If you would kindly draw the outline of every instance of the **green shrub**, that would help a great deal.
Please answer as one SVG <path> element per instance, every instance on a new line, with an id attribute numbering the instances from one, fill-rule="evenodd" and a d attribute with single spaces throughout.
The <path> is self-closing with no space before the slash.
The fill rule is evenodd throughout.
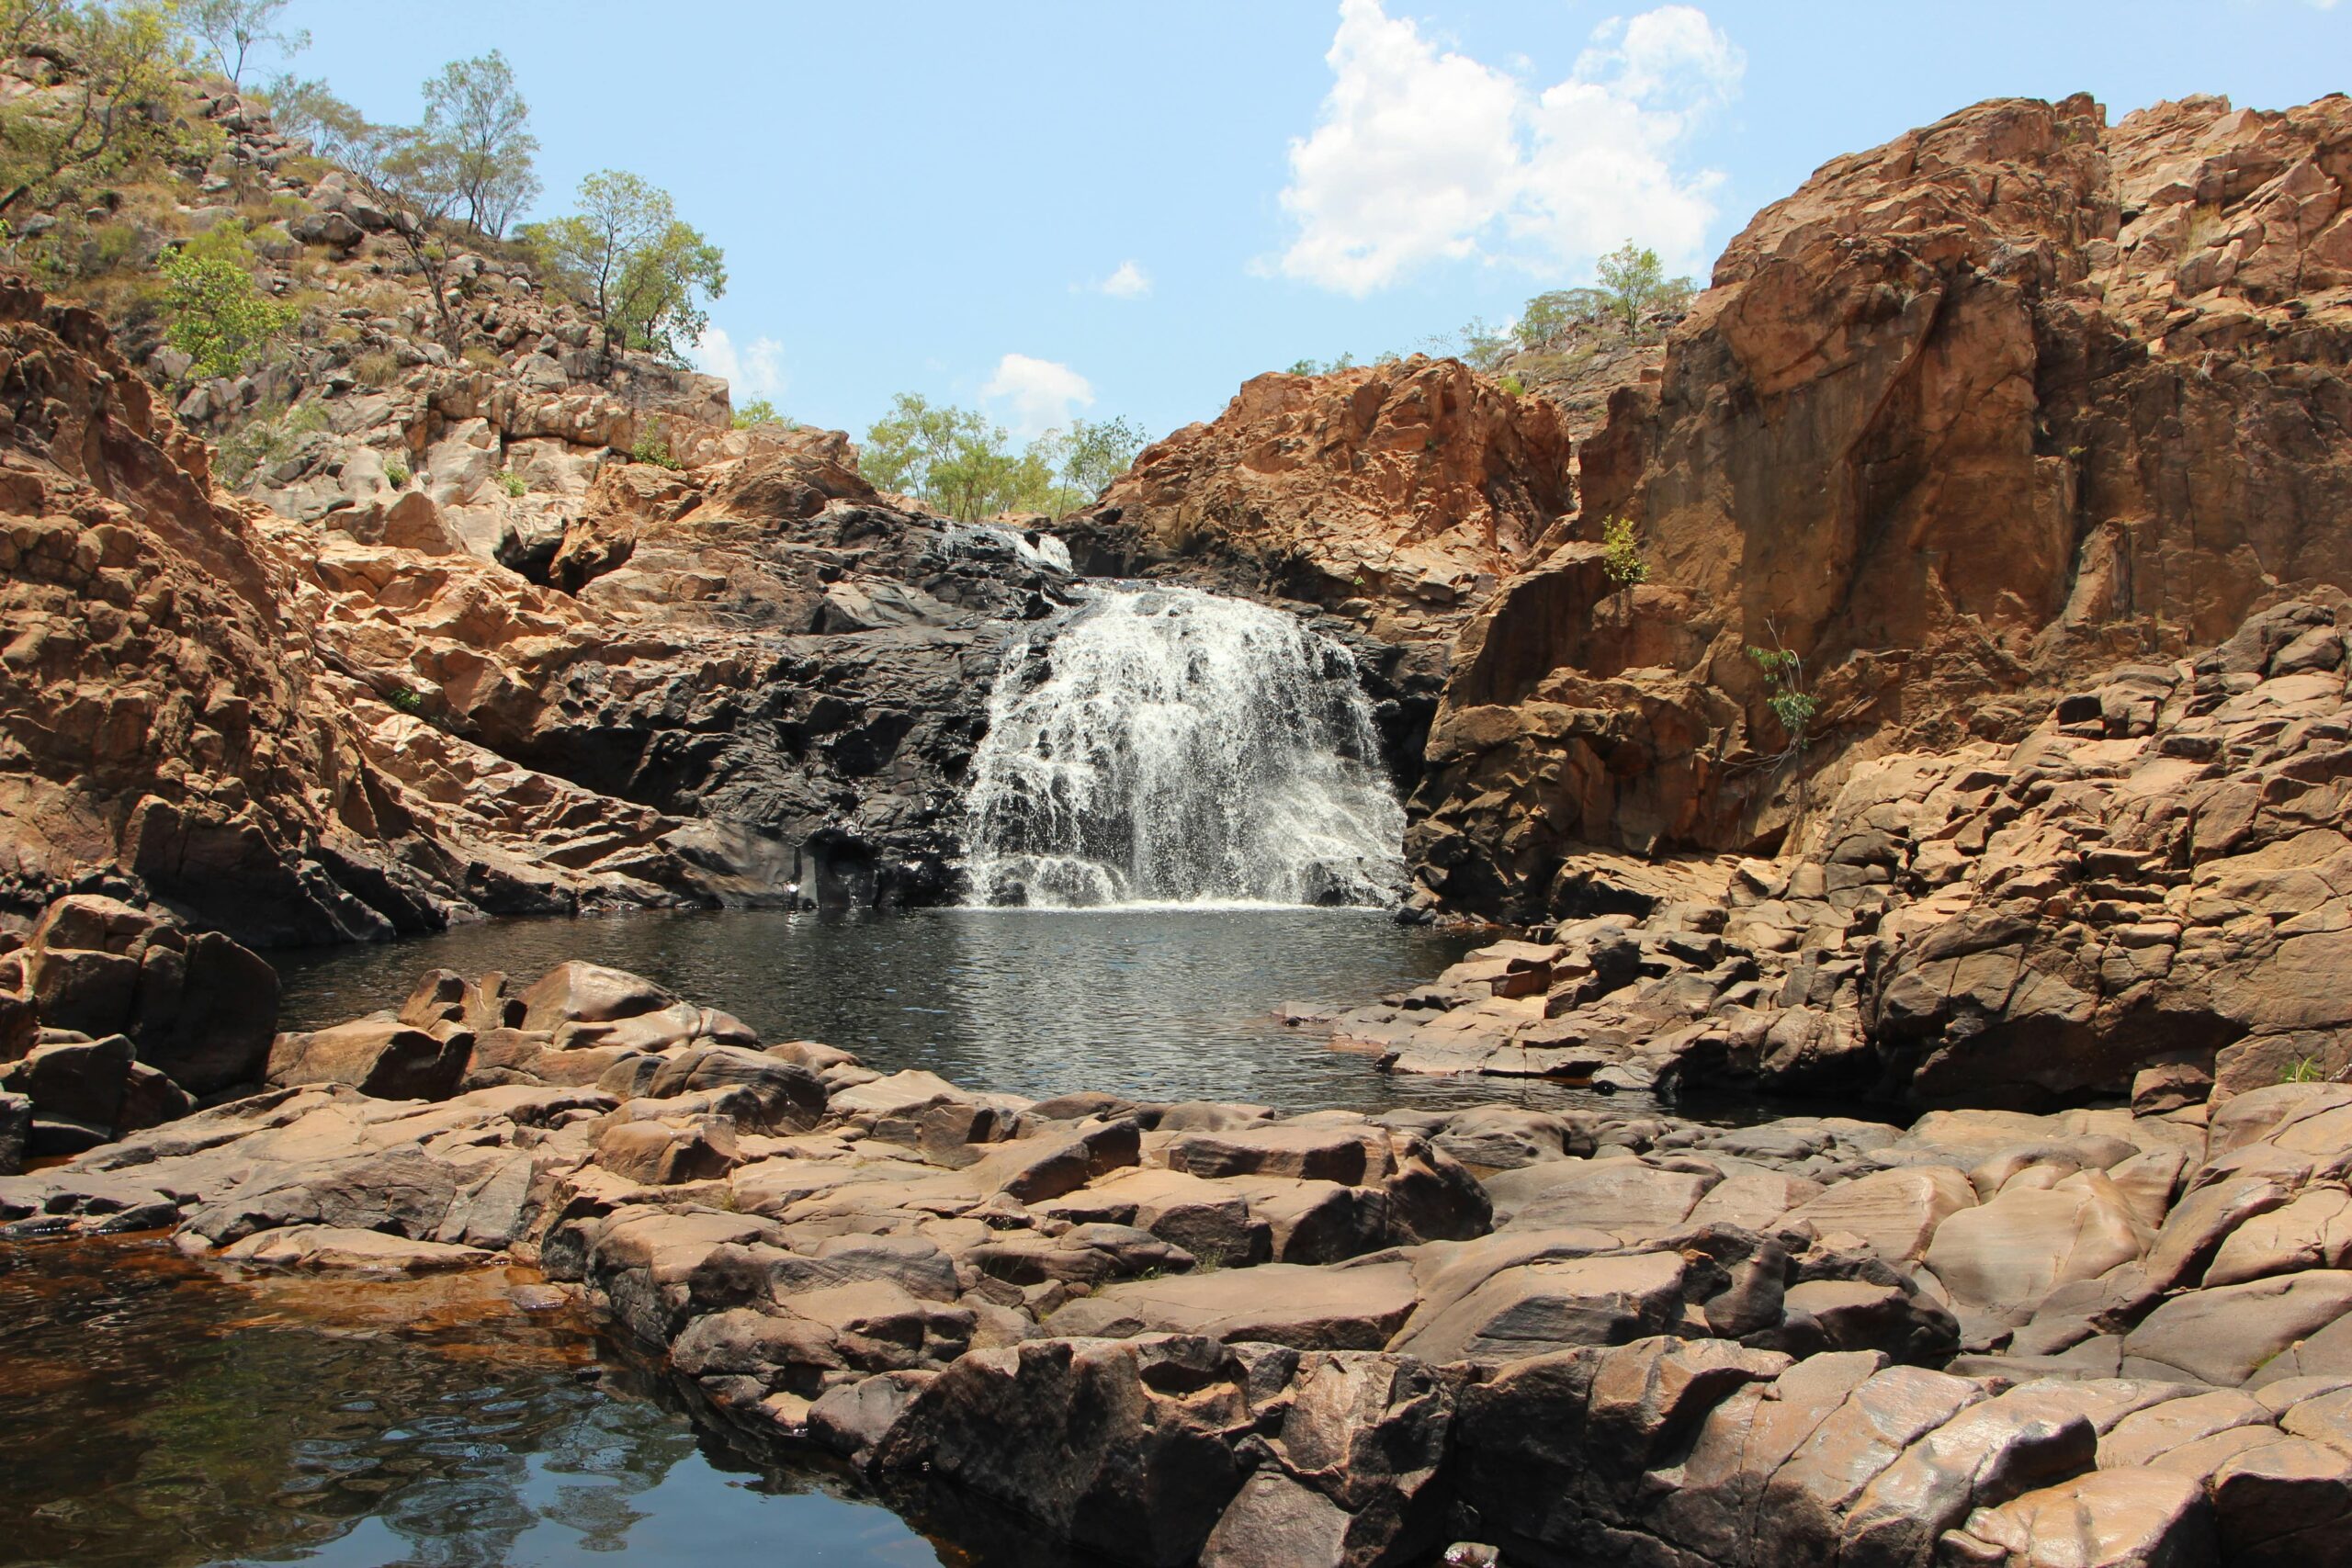
<path id="1" fill-rule="evenodd" d="M 424 705 L 422 695 L 413 689 L 405 686 L 397 686 L 386 694 L 386 701 L 399 711 L 412 715 L 421 715 Z"/>
<path id="2" fill-rule="evenodd" d="M 1526 389 L 1524 383 L 1517 374 L 1507 374 L 1499 378 L 1498 386 L 1508 395 L 1515 398 L 1524 394 Z"/>
<path id="3" fill-rule="evenodd" d="M 201 378 L 234 377 L 254 354 L 293 322 L 298 310 L 260 290 L 247 262 L 239 260 L 223 246 L 190 244 L 164 256 L 160 269 L 167 285 L 165 341 L 192 357 L 194 373 Z M 215 233 L 239 226 L 225 222 L 217 227 Z"/>
<path id="4" fill-rule="evenodd" d="M 529 489 L 529 483 L 524 477 L 510 470 L 503 470 L 496 475 L 497 481 L 510 498 L 520 498 L 526 494 Z"/>
<path id="5" fill-rule="evenodd" d="M 2307 1055 L 2298 1058 L 2280 1070 L 2279 1078 L 2280 1083 L 2312 1083 L 2324 1081 L 2328 1076 L 2317 1057 Z"/>
<path id="6" fill-rule="evenodd" d="M 396 489 L 405 488 L 411 480 L 412 471 L 404 463 L 395 460 L 385 464 L 385 478 Z"/>
<path id="7" fill-rule="evenodd" d="M 770 399 L 759 398 L 751 400 L 733 412 L 732 427 L 741 430 L 765 423 L 790 423 L 777 410 Z"/>
<path id="8" fill-rule="evenodd" d="M 1771 693 L 1767 705 L 1789 737 L 1792 749 L 1803 746 L 1807 729 L 1819 712 L 1819 699 L 1804 690 L 1802 660 L 1796 652 L 1783 648 L 1765 649 L 1750 645 L 1747 652 L 1761 671 Z"/>
<path id="9" fill-rule="evenodd" d="M 649 433 L 639 436 L 633 446 L 630 454 L 632 461 L 649 464 L 673 471 L 683 469 L 684 465 L 674 458 L 665 437 L 656 433 Z"/>
<path id="10" fill-rule="evenodd" d="M 1631 520 L 1612 518 L 1605 521 L 1603 539 L 1603 565 L 1606 575 L 1622 590 L 1627 590 L 1647 580 L 1649 567 L 1641 556 Z"/>
<path id="11" fill-rule="evenodd" d="M 390 387 L 399 379 L 401 372 L 397 359 L 390 351 L 379 350 L 358 355 L 351 361 L 349 367 L 354 379 L 363 387 L 377 388 Z"/>

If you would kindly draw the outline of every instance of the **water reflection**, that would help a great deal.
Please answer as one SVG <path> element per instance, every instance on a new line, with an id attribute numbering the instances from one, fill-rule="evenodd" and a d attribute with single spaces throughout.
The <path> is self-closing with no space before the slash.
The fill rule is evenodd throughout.
<path id="1" fill-rule="evenodd" d="M 880 1068 L 922 1067 L 969 1085 L 1039 1097 L 1089 1088 L 1166 1099 L 1248 1099 L 1295 1111 L 1566 1096 L 1551 1088 L 1383 1077 L 1363 1055 L 1337 1054 L 1271 1016 L 1277 1004 L 1351 1005 L 1432 977 L 1471 944 L 1364 909 L 1130 909 L 1074 911 L 941 909 L 853 921 L 775 911 L 648 913 L 575 920 L 493 922 L 382 947 L 275 954 L 287 981 L 286 1027 L 311 1027 L 397 1002 L 427 966 L 533 976 L 564 958 L 579 957 L 645 973 L 689 997 L 733 1011 L 772 1039 L 817 1038 L 854 1051 Z"/>
<path id="2" fill-rule="evenodd" d="M 739 1556 L 860 1568 L 968 1562 L 925 1540 L 879 1505 L 829 1494 L 810 1473 L 752 1465 L 650 1398 L 615 1398 L 594 1330 L 582 1319 L 524 1312 L 495 1273 L 420 1282 L 232 1281 L 156 1244 L 43 1244 L 0 1252 L 0 1446 L 9 1482 L 0 1492 L 0 1562 L 168 1565 L 236 1562 L 466 1568 L 601 1562 L 692 1563 Z"/>

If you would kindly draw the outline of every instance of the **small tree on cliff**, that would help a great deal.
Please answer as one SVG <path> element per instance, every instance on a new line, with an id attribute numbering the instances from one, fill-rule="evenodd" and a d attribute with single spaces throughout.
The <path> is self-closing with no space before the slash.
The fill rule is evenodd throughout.
<path id="1" fill-rule="evenodd" d="M 254 281 L 252 250 L 241 220 L 230 220 L 163 256 L 159 267 L 165 283 L 166 342 L 191 356 L 193 372 L 201 378 L 236 377 L 254 353 L 292 324 L 297 310 L 263 291 Z"/>
<path id="2" fill-rule="evenodd" d="M 0 218 L 30 205 L 58 206 L 70 195 L 168 150 L 178 135 L 168 118 L 150 115 L 150 105 L 167 101 L 184 54 L 170 6 L 160 0 L 75 6 L 8 0 L 0 6 L 0 34 L 19 39 L 19 47 L 46 46 L 69 62 L 62 104 L 45 94 L 0 106 Z"/>
<path id="3" fill-rule="evenodd" d="M 529 107 L 517 90 L 512 70 L 498 51 L 449 64 L 424 85 L 424 133 L 449 146 L 452 175 L 467 221 L 481 232 L 496 238 L 541 189 L 533 164 L 539 142 L 527 130 Z"/>
<path id="4" fill-rule="evenodd" d="M 627 172 L 605 171 L 586 176 L 578 189 L 579 212 L 550 221 L 525 226 L 518 233 L 603 328 L 603 351 L 608 362 L 621 348 L 640 347 L 680 361 L 682 345 L 696 341 L 708 323 L 703 302 L 721 297 L 727 281 L 722 251 L 676 216 L 670 194 Z"/>
<path id="5" fill-rule="evenodd" d="M 1679 307 L 1690 299 L 1696 288 L 1690 277 L 1667 277 L 1656 251 L 1636 245 L 1630 240 L 1619 249 L 1601 258 L 1596 270 L 1607 313 L 1631 333 L 1639 334 L 1645 317 L 1656 310 Z"/>
<path id="6" fill-rule="evenodd" d="M 176 21 L 198 49 L 200 56 L 218 69 L 234 89 L 242 90 L 243 70 L 255 49 L 270 49 L 289 57 L 308 48 L 311 40 L 307 30 L 284 31 L 278 24 L 289 0 L 178 0 Z"/>
<path id="7" fill-rule="evenodd" d="M 447 225 L 463 198 L 456 148 L 422 127 L 374 125 L 343 104 L 330 101 L 322 110 L 320 139 L 323 152 L 365 199 L 388 216 L 390 231 L 401 243 L 425 286 L 436 318 L 436 335 L 447 351 L 456 355 L 462 347 L 462 332 L 451 302 L 455 284 L 448 272 L 452 251 L 447 237 Z"/>

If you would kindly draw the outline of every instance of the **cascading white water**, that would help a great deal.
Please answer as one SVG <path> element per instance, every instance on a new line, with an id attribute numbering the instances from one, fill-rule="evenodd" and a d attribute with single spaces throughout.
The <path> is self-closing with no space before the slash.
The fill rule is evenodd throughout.
<path id="1" fill-rule="evenodd" d="M 1132 903 L 1391 904 L 1403 890 L 1402 811 L 1380 767 L 1371 712 L 1348 650 L 1278 611 L 1185 588 L 1098 586 L 1082 605 L 1029 629 L 1010 649 L 990 700 L 990 728 L 977 754 L 968 800 L 967 860 L 971 903 L 1076 908 Z"/>

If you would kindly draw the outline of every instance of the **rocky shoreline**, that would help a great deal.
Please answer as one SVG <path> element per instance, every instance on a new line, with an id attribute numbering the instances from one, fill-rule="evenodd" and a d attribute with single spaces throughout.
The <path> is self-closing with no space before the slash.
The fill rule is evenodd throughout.
<path id="1" fill-rule="evenodd" d="M 621 972 L 570 963 L 529 983 L 434 972 L 399 1011 L 274 1041 L 269 1090 L 143 1130 L 0 1186 L 8 1238 L 169 1229 L 184 1251 L 254 1267 L 401 1272 L 532 1261 L 641 1341 L 730 1426 L 837 1456 L 933 1518 L 1019 1520 L 1016 1529 L 1134 1564 L 1412 1563 L 1466 1541 L 1515 1563 L 2313 1563 L 2340 1561 L 2352 1495 L 2352 1247 L 2339 1233 L 2352 1157 L 2352 1087 L 2289 1082 L 2208 1100 L 2173 1088 L 2138 1110 L 1931 1111 L 1908 1127 L 1815 1116 L 1728 1129 L 1647 1114 L 1510 1109 L 1274 1116 L 1261 1106 L 1136 1104 L 1085 1094 L 1038 1103 L 868 1066 L 818 1043 L 762 1043 L 736 1021 Z"/>

